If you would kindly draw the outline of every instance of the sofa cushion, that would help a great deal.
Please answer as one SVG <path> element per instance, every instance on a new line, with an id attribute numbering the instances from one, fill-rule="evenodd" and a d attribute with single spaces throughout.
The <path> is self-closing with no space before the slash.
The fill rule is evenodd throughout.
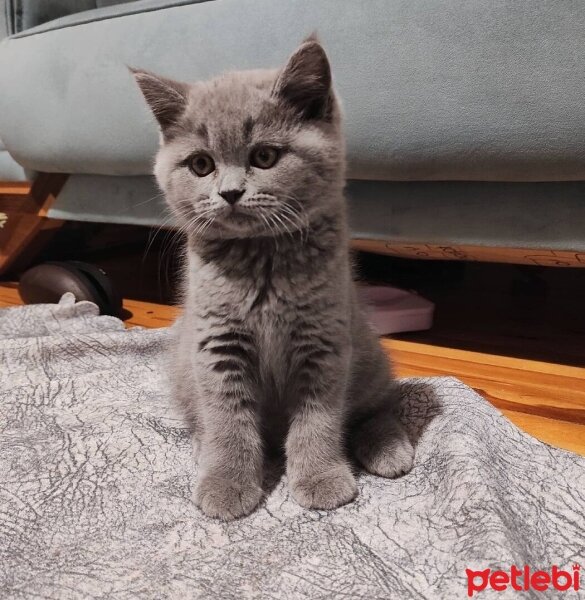
<path id="1" fill-rule="evenodd" d="M 582 74 L 585 61 L 585 3 L 574 0 L 444 0 L 368 0 L 367 4 L 348 0 L 227 0 L 199 2 L 146 0 L 69 16 L 4 41 L 0 47 L 0 132 L 13 155 L 22 163 L 37 170 L 102 174 L 139 175 L 149 173 L 157 143 L 157 129 L 125 65 L 142 67 L 185 80 L 206 78 L 227 70 L 280 65 L 306 34 L 317 29 L 330 55 L 346 116 L 350 177 L 364 179 L 399 180 L 585 180 L 585 80 Z"/>

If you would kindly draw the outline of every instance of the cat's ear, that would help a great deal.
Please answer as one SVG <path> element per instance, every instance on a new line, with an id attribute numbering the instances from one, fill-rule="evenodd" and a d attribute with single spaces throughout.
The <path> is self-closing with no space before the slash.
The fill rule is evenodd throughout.
<path id="1" fill-rule="evenodd" d="M 129 67 L 143 95 L 159 124 L 163 133 L 171 126 L 176 123 L 185 110 L 187 105 L 188 93 L 188 85 L 159 76 L 147 71 Z"/>
<path id="2" fill-rule="evenodd" d="M 291 56 L 278 77 L 273 90 L 273 94 L 295 108 L 304 119 L 315 119 L 330 120 L 332 115 L 333 100 L 331 70 L 327 56 L 314 33 L 305 40 L 297 50 Z"/>

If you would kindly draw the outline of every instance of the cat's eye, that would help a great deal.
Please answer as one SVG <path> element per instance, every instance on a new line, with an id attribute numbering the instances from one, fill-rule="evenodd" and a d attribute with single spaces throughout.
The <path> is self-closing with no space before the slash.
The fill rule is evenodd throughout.
<path id="1" fill-rule="evenodd" d="M 189 167 L 191 171 L 200 177 L 204 177 L 212 173 L 215 169 L 215 164 L 212 158 L 208 155 L 204 153 L 198 153 L 190 158 L 189 163 Z"/>
<path id="2" fill-rule="evenodd" d="M 274 166 L 280 157 L 280 153 L 278 149 L 270 146 L 260 146 L 253 150 L 250 156 L 250 164 L 255 167 L 263 169 L 268 169 Z"/>

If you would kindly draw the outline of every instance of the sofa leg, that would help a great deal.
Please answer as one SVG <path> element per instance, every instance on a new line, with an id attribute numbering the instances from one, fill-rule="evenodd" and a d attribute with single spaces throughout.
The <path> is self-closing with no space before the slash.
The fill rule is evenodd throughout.
<path id="1" fill-rule="evenodd" d="M 0 182 L 0 275 L 5 275 L 9 270 L 15 270 L 25 268 L 62 225 L 62 221 L 47 218 L 47 213 L 51 205 L 62 188 L 68 176 L 63 174 L 40 173 L 32 185 L 18 183 Z"/>

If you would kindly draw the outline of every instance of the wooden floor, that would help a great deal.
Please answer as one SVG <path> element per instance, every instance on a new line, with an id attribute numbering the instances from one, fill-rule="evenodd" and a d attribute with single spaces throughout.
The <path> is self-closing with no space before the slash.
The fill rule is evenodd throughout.
<path id="1" fill-rule="evenodd" d="M 441 344 L 431 344 L 418 341 L 383 339 L 382 344 L 392 356 L 397 374 L 402 377 L 417 376 L 455 376 L 472 387 L 499 409 L 520 428 L 546 443 L 585 455 L 585 368 L 551 362 L 531 360 L 491 353 L 486 353 L 447 347 Z M 178 314 L 178 310 L 170 305 L 127 299 L 124 304 L 127 315 L 126 324 L 130 326 L 161 327 L 169 325 Z M 0 283 L 0 306 L 14 306 L 20 304 L 16 286 L 10 283 Z"/>

